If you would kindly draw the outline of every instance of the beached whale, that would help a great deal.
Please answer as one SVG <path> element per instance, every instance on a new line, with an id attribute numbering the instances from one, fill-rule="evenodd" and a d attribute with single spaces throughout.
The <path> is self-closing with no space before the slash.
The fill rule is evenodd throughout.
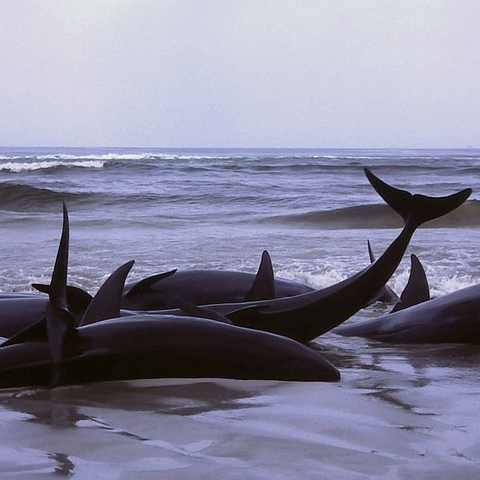
<path id="1" fill-rule="evenodd" d="M 208 305 L 207 308 L 225 316 L 236 325 L 276 333 L 305 343 L 338 326 L 368 304 L 371 299 L 381 290 L 397 268 L 416 229 L 423 223 L 446 214 L 458 207 L 468 198 L 472 191 L 468 189 L 446 197 L 430 197 L 417 194 L 413 195 L 406 191 L 394 188 L 382 181 L 366 168 L 366 176 L 379 195 L 404 219 L 405 225 L 399 235 L 376 261 L 350 278 L 324 289 L 288 298 L 244 303 Z M 170 314 L 182 315 L 182 310 L 169 310 Z"/>
<path id="2" fill-rule="evenodd" d="M 336 381 L 340 379 L 339 371 L 319 355 L 295 341 L 271 334 L 238 327 L 206 319 L 163 315 L 146 315 L 119 318 L 121 296 L 125 279 L 134 262 L 128 262 L 111 275 L 97 293 L 85 313 L 86 322 L 77 327 L 75 319 L 67 310 L 66 287 L 68 256 L 68 216 L 64 206 L 64 225 L 51 283 L 45 319 L 10 339 L 0 346 L 0 388 L 28 386 L 55 386 L 98 381 L 175 377 L 291 380 L 300 381 Z M 116 314 L 117 318 L 107 319 Z"/>
<path id="3" fill-rule="evenodd" d="M 218 303 L 229 303 L 273 299 L 297 295 L 314 291 L 314 289 L 301 283 L 275 277 L 270 256 L 268 252 L 264 250 L 259 268 L 256 274 L 244 272 L 212 270 L 192 270 L 178 271 L 174 274 L 161 278 L 155 275 L 137 282 L 127 284 L 125 288 L 122 303 L 122 308 L 132 310 L 159 310 L 179 307 L 179 301 L 184 301 L 194 305 L 202 305 Z"/>
<path id="4" fill-rule="evenodd" d="M 410 343 L 414 344 L 423 343 L 480 343 L 480 283 L 440 297 L 435 298 L 383 316 L 379 318 L 350 325 L 345 325 L 335 329 L 331 332 L 343 336 L 355 336 L 369 338 L 383 342 L 396 343 Z"/>

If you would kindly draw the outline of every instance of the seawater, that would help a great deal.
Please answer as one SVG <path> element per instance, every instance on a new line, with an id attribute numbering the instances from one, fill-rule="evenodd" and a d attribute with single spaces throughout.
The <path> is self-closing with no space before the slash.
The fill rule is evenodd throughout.
<path id="1" fill-rule="evenodd" d="M 398 188 L 434 196 L 446 195 L 470 186 L 475 191 L 468 202 L 457 211 L 417 230 L 407 253 L 416 253 L 425 267 L 433 295 L 441 295 L 480 281 L 479 229 L 480 223 L 480 150 L 247 150 L 119 148 L 0 148 L 0 291 L 31 291 L 31 282 L 49 282 L 61 228 L 61 201 L 67 202 L 71 223 L 70 283 L 94 292 L 111 271 L 130 259 L 137 261 L 130 277 L 134 279 L 169 269 L 207 268 L 255 271 L 264 248 L 271 253 L 277 275 L 302 281 L 319 289 L 341 280 L 368 265 L 367 239 L 379 256 L 400 231 L 401 219 L 384 204 L 363 175 L 364 166 Z M 478 478 L 480 453 L 478 410 L 480 349 L 473 346 L 387 346 L 359 339 L 346 339 L 327 334 L 312 344 L 341 369 L 343 380 L 337 385 L 205 380 L 166 380 L 122 382 L 45 390 L 13 390 L 0 394 L 0 474 L 14 478 L 66 475 L 80 478 L 105 475 L 115 478 L 238 478 L 372 478 L 440 478 Z M 407 255 L 389 284 L 399 294 L 408 279 L 409 259 Z M 375 317 L 388 311 L 379 304 L 359 313 L 353 321 Z"/>

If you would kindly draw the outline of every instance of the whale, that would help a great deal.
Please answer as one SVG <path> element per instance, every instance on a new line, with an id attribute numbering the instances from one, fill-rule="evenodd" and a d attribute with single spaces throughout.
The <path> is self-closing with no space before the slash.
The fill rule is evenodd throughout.
<path id="1" fill-rule="evenodd" d="M 49 300 L 46 307 L 45 318 L 0 345 L 0 388 L 35 386 L 57 387 L 63 385 L 103 381 L 154 378 L 220 378 L 301 381 L 337 381 L 341 378 L 338 370 L 324 358 L 300 343 L 277 335 L 239 327 L 204 318 L 157 315 L 138 315 L 131 317 L 119 317 L 121 298 L 126 276 L 133 264 L 133 260 L 117 269 L 102 286 L 90 303 L 79 325 L 67 308 L 67 284 L 69 229 L 67 208 L 63 207 L 63 228 L 49 290 Z"/>
<path id="2" fill-rule="evenodd" d="M 457 343 L 480 344 L 480 283 L 436 298 L 419 303 L 372 320 L 364 321 L 349 325 L 343 325 L 332 330 L 334 334 L 351 337 L 362 337 L 382 342 L 404 344 L 443 343 Z"/>
<path id="3" fill-rule="evenodd" d="M 397 268 L 416 229 L 425 222 L 443 216 L 463 204 L 473 191 L 469 188 L 445 197 L 431 197 L 419 194 L 414 194 L 391 186 L 381 180 L 367 168 L 365 168 L 366 177 L 377 192 L 404 220 L 404 227 L 397 237 L 377 260 L 356 274 L 336 284 L 324 289 L 287 298 L 243 303 L 207 305 L 208 309 L 222 314 L 236 325 L 275 333 L 306 343 L 338 326 L 364 307 L 380 292 Z M 183 315 L 182 309 L 163 311 L 176 315 Z"/>
<path id="4" fill-rule="evenodd" d="M 194 305 L 203 305 L 221 303 L 232 303 L 274 299 L 293 296 L 314 291 L 314 289 L 301 283 L 281 278 L 275 278 L 269 252 L 264 250 L 260 265 L 256 274 L 246 272 L 213 270 L 194 270 L 172 271 L 176 274 L 155 275 L 139 281 L 127 284 L 125 288 L 122 303 L 122 309 L 143 311 L 168 309 L 179 307 L 179 301 L 184 301 Z"/>

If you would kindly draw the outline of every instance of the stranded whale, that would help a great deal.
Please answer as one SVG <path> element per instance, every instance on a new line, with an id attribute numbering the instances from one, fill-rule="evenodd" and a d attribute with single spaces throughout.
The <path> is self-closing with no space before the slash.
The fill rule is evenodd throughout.
<path id="1" fill-rule="evenodd" d="M 344 336 L 354 336 L 365 337 L 384 342 L 395 343 L 480 343 L 480 283 L 437 298 L 417 304 L 373 320 L 360 322 L 352 325 L 347 325 L 334 329 L 333 333 Z"/>
<path id="2" fill-rule="evenodd" d="M 122 301 L 122 308 L 132 310 L 161 310 L 179 307 L 179 301 L 184 301 L 195 305 L 199 305 L 264 300 L 293 296 L 314 291 L 311 287 L 300 283 L 284 279 L 274 278 L 273 268 L 268 252 L 264 250 L 258 271 L 256 275 L 244 272 L 208 270 L 192 270 L 178 271 L 173 275 L 162 278 L 155 276 L 134 283 L 126 284 Z"/>

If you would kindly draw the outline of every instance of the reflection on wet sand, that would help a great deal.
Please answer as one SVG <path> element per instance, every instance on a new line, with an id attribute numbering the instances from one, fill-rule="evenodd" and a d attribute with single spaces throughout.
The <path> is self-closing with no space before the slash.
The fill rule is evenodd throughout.
<path id="1" fill-rule="evenodd" d="M 47 456 L 51 459 L 56 462 L 57 466 L 54 469 L 54 474 L 65 476 L 72 476 L 75 466 L 70 460 L 68 456 L 64 454 L 60 453 L 48 453 Z"/>

